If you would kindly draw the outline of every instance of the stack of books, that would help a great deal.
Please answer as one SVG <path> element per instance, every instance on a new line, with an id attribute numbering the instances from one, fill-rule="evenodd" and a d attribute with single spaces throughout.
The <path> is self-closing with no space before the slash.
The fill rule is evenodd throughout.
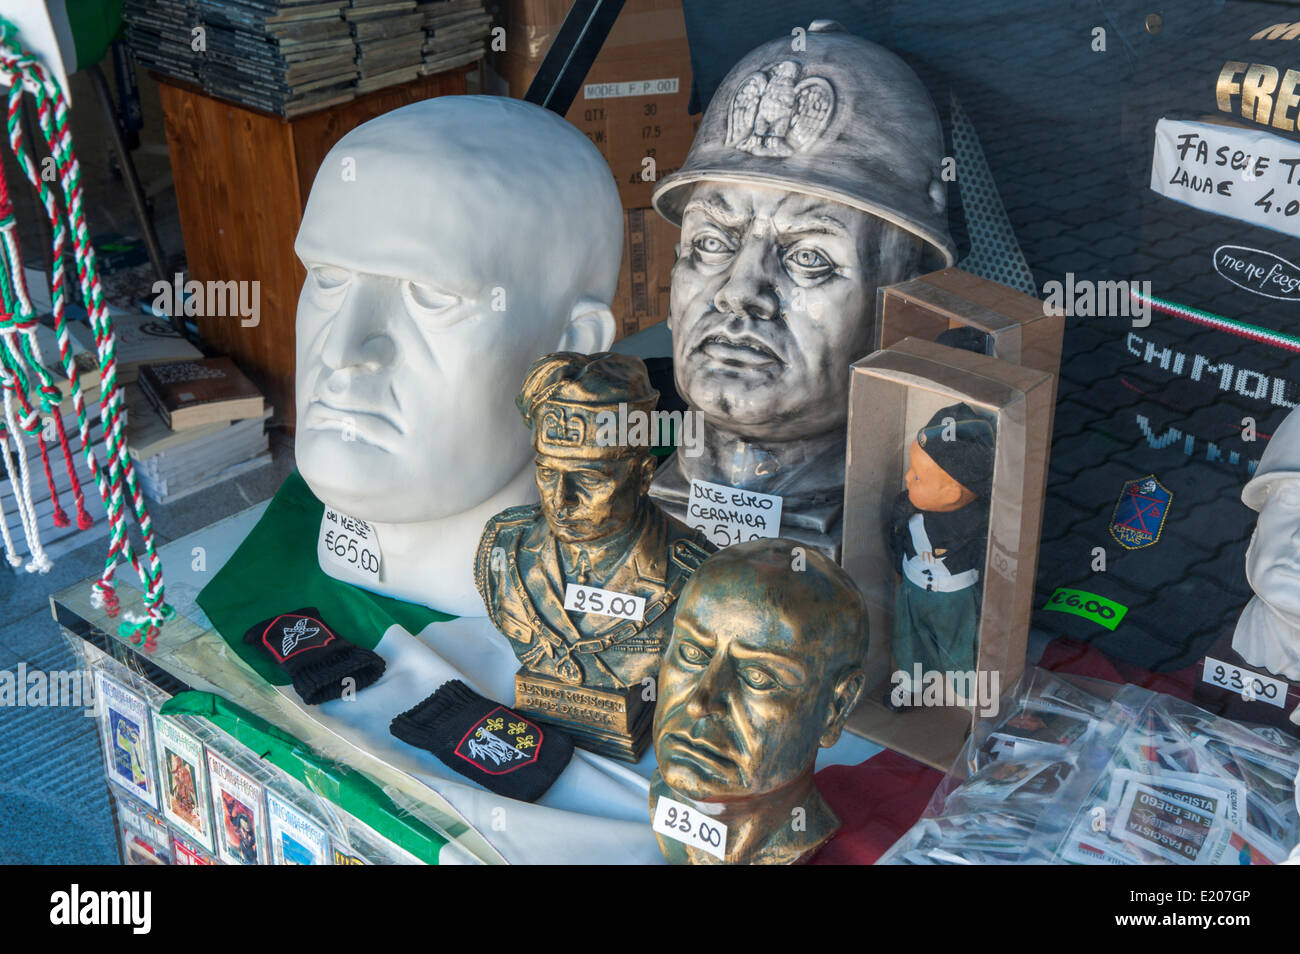
<path id="1" fill-rule="evenodd" d="M 342 17 L 349 0 L 191 0 L 187 3 L 151 0 L 125 0 L 123 7 L 128 42 L 137 61 L 164 74 L 199 84 L 208 94 L 289 118 L 352 99 L 357 91 L 356 49 L 349 23 Z"/>
<path id="2" fill-rule="evenodd" d="M 228 357 L 149 364 L 141 368 L 136 384 L 127 387 L 129 449 L 145 496 L 165 504 L 270 463 L 270 455 L 265 423 L 271 412 L 257 389 Z"/>
<path id="3" fill-rule="evenodd" d="M 166 318 L 135 314 L 114 314 L 113 319 L 118 382 L 122 385 L 136 381 L 139 368 L 146 364 L 164 361 L 202 358 L 202 352 L 174 330 Z"/>
<path id="4" fill-rule="evenodd" d="M 426 37 L 423 47 L 423 71 L 426 76 L 479 60 L 484 55 L 484 43 L 491 28 L 491 17 L 485 10 L 480 0 L 424 0 L 419 5 Z"/>

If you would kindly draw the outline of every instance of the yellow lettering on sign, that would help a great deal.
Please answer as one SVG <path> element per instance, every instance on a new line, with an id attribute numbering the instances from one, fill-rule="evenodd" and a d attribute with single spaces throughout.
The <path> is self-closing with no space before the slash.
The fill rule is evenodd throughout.
<path id="1" fill-rule="evenodd" d="M 1288 69 L 1282 78 L 1278 91 L 1272 121 L 1274 127 L 1284 131 L 1295 131 L 1297 124 L 1297 117 L 1289 113 L 1300 104 L 1300 71 Z"/>
<path id="2" fill-rule="evenodd" d="M 1300 128 L 1300 69 L 1286 69 L 1284 73 L 1273 65 L 1227 61 L 1216 79 L 1216 100 L 1219 111 L 1233 113 L 1233 97 L 1240 97 L 1240 116 L 1261 125 L 1271 125 L 1280 130 L 1292 132 Z"/>
<path id="3" fill-rule="evenodd" d="M 1233 61 L 1227 61 L 1223 67 L 1219 75 L 1216 85 L 1217 106 L 1220 110 L 1226 112 L 1232 112 L 1232 97 L 1240 95 L 1242 86 L 1233 79 L 1236 75 L 1245 71 L 1247 67 L 1245 63 Z"/>
<path id="4" fill-rule="evenodd" d="M 1274 67 L 1262 64 L 1251 64 L 1247 70 L 1241 86 L 1242 116 L 1262 124 L 1268 124 L 1273 108 L 1273 92 L 1277 87 L 1279 79 L 1278 70 Z"/>
<path id="5" fill-rule="evenodd" d="M 1293 40 L 1300 37 L 1300 22 L 1294 23 L 1279 23 L 1261 30 L 1251 37 L 1251 40 Z"/>

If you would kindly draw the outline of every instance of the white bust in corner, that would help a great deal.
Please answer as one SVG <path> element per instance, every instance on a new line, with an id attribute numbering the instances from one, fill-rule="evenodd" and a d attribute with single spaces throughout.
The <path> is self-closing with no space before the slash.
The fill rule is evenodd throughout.
<path id="1" fill-rule="evenodd" d="M 606 351 L 615 333 L 610 306 L 621 261 L 623 222 L 620 201 L 607 162 L 578 130 L 549 111 L 517 101 L 487 96 L 451 96 L 419 102 L 385 114 L 346 134 L 327 155 L 316 176 L 294 249 L 309 272 L 298 303 L 296 334 L 297 465 L 312 492 L 328 506 L 373 526 L 381 554 L 380 577 L 322 558 L 325 573 L 373 591 L 462 616 L 485 614 L 472 578 L 475 549 L 487 519 L 505 508 L 536 501 L 532 446 L 514 402 L 526 370 L 539 355 L 559 351 Z"/>
<path id="2" fill-rule="evenodd" d="M 1231 646 L 1249 664 L 1294 681 L 1300 681 L 1300 412 L 1292 411 L 1275 431 L 1251 480 L 1243 487 L 1242 501 L 1260 514 L 1246 554 L 1246 577 L 1255 594 L 1239 618 Z"/>

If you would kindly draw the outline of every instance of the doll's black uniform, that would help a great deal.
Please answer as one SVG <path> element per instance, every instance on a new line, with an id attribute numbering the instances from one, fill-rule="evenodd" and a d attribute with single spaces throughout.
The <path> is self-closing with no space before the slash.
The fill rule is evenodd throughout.
<path id="1" fill-rule="evenodd" d="M 891 648 L 896 667 L 911 678 L 918 663 L 923 671 L 966 672 L 975 670 L 980 612 L 981 581 L 987 535 L 987 504 L 978 499 L 954 512 L 922 512 L 912 505 L 905 491 L 896 498 L 891 517 L 890 543 L 897 569 L 903 578 L 897 590 Z"/>

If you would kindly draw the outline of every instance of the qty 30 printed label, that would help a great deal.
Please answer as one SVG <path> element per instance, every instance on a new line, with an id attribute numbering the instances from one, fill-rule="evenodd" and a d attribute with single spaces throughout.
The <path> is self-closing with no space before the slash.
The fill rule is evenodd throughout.
<path id="1" fill-rule="evenodd" d="M 322 566 L 332 565 L 350 576 L 361 575 L 367 582 L 378 583 L 381 578 L 382 556 L 375 529 L 365 521 L 326 507 L 321 522 L 318 540 L 318 557 Z"/>
<path id="2" fill-rule="evenodd" d="M 638 596 L 569 582 L 566 586 L 564 605 L 564 610 L 585 613 L 590 613 L 640 622 L 644 618 L 645 598 Z"/>
<path id="3" fill-rule="evenodd" d="M 1285 709 L 1289 685 L 1285 681 L 1206 656 L 1202 676 L 1202 682 L 1239 694 L 1247 702 L 1261 702 Z"/>
<path id="4" fill-rule="evenodd" d="M 660 796 L 656 804 L 652 827 L 655 832 L 724 860 L 726 855 L 727 825 L 706 816 L 697 809 L 665 796 Z"/>

